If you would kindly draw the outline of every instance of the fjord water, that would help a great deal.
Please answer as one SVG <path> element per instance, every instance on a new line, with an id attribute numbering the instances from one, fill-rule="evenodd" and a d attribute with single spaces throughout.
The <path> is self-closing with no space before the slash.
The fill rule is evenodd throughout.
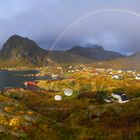
<path id="1" fill-rule="evenodd" d="M 43 79 L 44 77 L 31 77 L 26 75 L 31 74 L 36 74 L 40 71 L 34 70 L 30 70 L 26 71 L 0 71 L 0 89 L 2 89 L 6 87 L 14 87 L 23 88 L 24 86 L 24 82 L 27 81 L 32 81 L 40 79 Z M 45 77 L 46 78 L 47 80 L 47 77 Z"/>

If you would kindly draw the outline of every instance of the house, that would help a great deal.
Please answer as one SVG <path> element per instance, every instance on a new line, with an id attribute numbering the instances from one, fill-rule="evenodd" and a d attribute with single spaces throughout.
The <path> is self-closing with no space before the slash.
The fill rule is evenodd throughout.
<path id="1" fill-rule="evenodd" d="M 104 72 L 105 70 L 105 68 L 96 68 L 95 71 L 98 72 Z"/>
<path id="2" fill-rule="evenodd" d="M 133 71 L 132 70 L 128 70 L 127 73 L 133 73 Z"/>
<path id="3" fill-rule="evenodd" d="M 63 100 L 62 99 L 62 96 L 60 95 L 55 95 L 54 100 L 59 101 Z"/>
<path id="4" fill-rule="evenodd" d="M 114 71 L 112 70 L 114 69 L 108 69 L 105 71 L 110 72 Z"/>
<path id="5" fill-rule="evenodd" d="M 136 75 L 135 78 L 136 80 L 140 80 L 140 76 L 138 75 Z"/>
<path id="6" fill-rule="evenodd" d="M 112 76 L 112 79 L 120 79 L 120 76 L 115 74 L 115 75 Z"/>
<path id="7" fill-rule="evenodd" d="M 126 95 L 124 94 L 116 94 L 112 93 L 111 96 L 116 99 L 117 99 L 120 104 L 125 103 L 129 101 Z"/>
<path id="8" fill-rule="evenodd" d="M 118 72 L 119 74 L 123 72 L 122 70 L 118 70 Z"/>
<path id="9" fill-rule="evenodd" d="M 52 79 L 57 80 L 58 79 L 58 75 L 53 74 L 51 75 Z"/>
<path id="10" fill-rule="evenodd" d="M 65 89 L 64 94 L 67 96 L 72 96 L 73 94 L 73 90 L 71 89 Z"/>
<path id="11" fill-rule="evenodd" d="M 63 68 L 61 67 L 57 67 L 58 70 L 61 70 Z"/>

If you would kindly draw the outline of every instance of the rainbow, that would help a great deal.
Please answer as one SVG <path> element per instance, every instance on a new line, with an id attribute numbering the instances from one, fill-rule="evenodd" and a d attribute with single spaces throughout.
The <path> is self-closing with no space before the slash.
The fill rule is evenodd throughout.
<path id="1" fill-rule="evenodd" d="M 107 13 L 121 13 L 128 14 L 133 16 L 140 17 L 140 13 L 128 10 L 118 9 L 103 9 L 105 10 L 100 10 L 89 13 L 79 18 L 72 23 L 68 26 L 67 26 L 63 32 L 59 35 L 53 43 L 51 47 L 50 46 L 50 50 L 54 50 L 53 49 L 56 45 L 61 39 L 65 34 L 67 32 L 71 29 L 76 25 L 87 18 L 93 16 L 100 14 Z"/>

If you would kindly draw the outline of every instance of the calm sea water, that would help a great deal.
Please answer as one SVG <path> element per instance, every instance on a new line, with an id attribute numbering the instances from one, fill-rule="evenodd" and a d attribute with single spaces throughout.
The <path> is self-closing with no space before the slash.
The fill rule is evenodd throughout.
<path id="1" fill-rule="evenodd" d="M 26 76 L 24 75 L 31 74 L 36 74 L 39 72 L 35 70 L 30 70 L 28 71 L 0 71 L 0 89 L 2 89 L 6 87 L 19 87 L 23 88 L 24 86 L 24 82 L 27 81 L 32 81 L 42 79 L 49 79 L 49 77 L 45 76 L 47 77 L 32 77 Z"/>

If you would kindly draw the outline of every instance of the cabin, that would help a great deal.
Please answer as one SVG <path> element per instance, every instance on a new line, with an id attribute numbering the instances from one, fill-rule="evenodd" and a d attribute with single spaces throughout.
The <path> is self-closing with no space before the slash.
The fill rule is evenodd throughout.
<path id="1" fill-rule="evenodd" d="M 54 98 L 55 101 L 61 101 L 62 100 L 62 96 L 60 95 L 55 95 Z"/>
<path id="2" fill-rule="evenodd" d="M 118 70 L 118 72 L 119 74 L 123 72 L 122 70 Z"/>
<path id="3" fill-rule="evenodd" d="M 116 101 L 121 104 L 124 103 L 125 103 L 129 101 L 126 95 L 125 94 L 121 94 L 120 92 L 120 94 L 116 94 L 112 93 L 111 96 L 119 101 Z"/>
<path id="4" fill-rule="evenodd" d="M 58 70 L 62 70 L 62 67 L 57 67 Z"/>
<path id="5" fill-rule="evenodd" d="M 72 96 L 73 94 L 73 90 L 71 89 L 65 89 L 64 93 L 66 97 L 67 96 Z"/>
<path id="6" fill-rule="evenodd" d="M 114 75 L 113 74 L 112 79 L 119 79 L 119 75 Z"/>
<path id="7" fill-rule="evenodd" d="M 95 71 L 98 72 L 104 72 L 105 70 L 105 68 L 96 68 Z"/>
<path id="8" fill-rule="evenodd" d="M 57 80 L 58 79 L 58 75 L 54 74 L 51 75 L 52 79 Z"/>
<path id="9" fill-rule="evenodd" d="M 62 96 L 60 95 L 55 95 L 54 100 L 59 101 L 63 100 L 62 99 Z"/>
<path id="10" fill-rule="evenodd" d="M 140 76 L 136 75 L 135 78 L 136 80 L 140 80 Z"/>
<path id="11" fill-rule="evenodd" d="M 114 71 L 112 70 L 114 69 L 108 69 L 105 71 L 110 72 Z"/>

